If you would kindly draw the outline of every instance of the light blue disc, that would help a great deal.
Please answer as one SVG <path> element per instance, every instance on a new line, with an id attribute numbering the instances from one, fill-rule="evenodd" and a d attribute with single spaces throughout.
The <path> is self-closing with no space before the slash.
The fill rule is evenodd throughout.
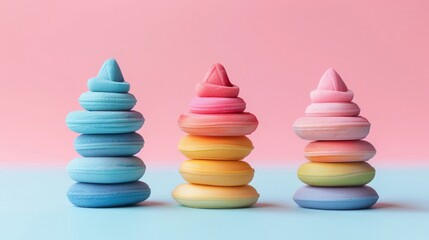
<path id="1" fill-rule="evenodd" d="M 84 92 L 79 98 L 79 102 L 81 106 L 85 109 L 89 111 L 127 111 L 132 109 L 135 105 L 137 101 L 134 95 L 127 93 L 120 93 L 98 92 Z"/>
<path id="2" fill-rule="evenodd" d="M 73 131 L 78 133 L 87 134 L 106 134 L 127 133 L 134 132 L 141 128 L 144 123 L 144 118 L 140 112 L 134 111 L 75 111 L 69 113 L 66 118 L 66 123 L 69 128 Z"/>
<path id="3" fill-rule="evenodd" d="M 127 82 L 117 82 L 100 78 L 99 77 L 95 77 L 88 80 L 87 85 L 89 90 L 93 92 L 102 92 L 123 93 L 127 93 L 130 89 L 130 84 Z"/>
<path id="4" fill-rule="evenodd" d="M 79 157 L 74 159 L 69 163 L 67 168 L 70 178 L 78 182 L 107 184 L 131 182 L 139 180 L 144 174 L 146 167 L 142 160 L 137 157 Z"/>
<path id="5" fill-rule="evenodd" d="M 85 157 L 109 157 L 128 156 L 132 156 L 136 154 L 141 150 L 144 145 L 144 140 L 142 136 L 137 133 L 125 133 L 123 134 L 83 134 L 77 137 L 74 142 L 74 146 L 76 151 L 81 155 Z"/>
<path id="6" fill-rule="evenodd" d="M 117 184 L 101 184 L 79 183 L 72 185 L 67 193 L 69 201 L 75 205 L 81 207 L 91 208 L 112 207 L 118 207 L 122 206 L 133 205 L 146 200 L 150 195 L 151 191 L 147 184 L 143 182 L 138 181 L 136 182 Z"/>
<path id="7" fill-rule="evenodd" d="M 369 208 L 375 204 L 379 197 L 376 191 L 369 186 L 351 187 L 320 187 L 304 186 L 297 190 L 293 198 L 294 201 L 300 206 L 304 208 L 331 210 L 352 210 Z"/>

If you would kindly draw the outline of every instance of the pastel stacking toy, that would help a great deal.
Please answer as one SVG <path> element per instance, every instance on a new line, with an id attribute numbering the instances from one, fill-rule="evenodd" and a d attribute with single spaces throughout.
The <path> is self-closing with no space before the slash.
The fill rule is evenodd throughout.
<path id="1" fill-rule="evenodd" d="M 369 208 L 377 202 L 379 196 L 375 190 L 365 185 L 372 181 L 375 175 L 375 170 L 368 162 L 377 152 L 371 143 L 362 140 L 369 134 L 370 124 L 366 118 L 359 116 L 360 112 L 358 105 L 352 102 L 354 95 L 334 69 L 328 69 L 321 78 L 317 89 L 311 92 L 312 103 L 308 106 L 305 112 L 306 116 L 295 121 L 293 128 L 296 134 L 302 139 L 312 141 L 304 148 L 304 155 L 310 162 L 303 164 L 298 170 L 298 178 L 309 186 L 303 187 L 294 194 L 294 201 L 300 206 L 306 208 L 340 210 L 348 210 Z"/>
<path id="2" fill-rule="evenodd" d="M 188 134 L 180 140 L 178 148 L 183 155 L 188 158 L 181 166 L 179 172 L 188 183 L 179 185 L 172 193 L 174 199 L 184 206 L 196 208 L 240 208 L 252 206 L 260 196 L 255 189 L 248 184 L 252 181 L 254 174 L 254 169 L 243 159 L 249 155 L 254 148 L 250 139 L 245 137 L 257 129 L 258 121 L 253 114 L 245 112 L 246 104 L 243 99 L 238 97 L 239 88 L 231 83 L 224 68 L 221 64 L 215 64 L 207 74 L 203 83 L 199 83 L 196 88 L 197 96 L 190 101 L 189 108 L 190 112 L 180 115 L 178 123 L 179 127 Z"/>
<path id="3" fill-rule="evenodd" d="M 79 111 L 71 112 L 67 115 L 66 124 L 73 132 L 82 133 L 75 140 L 74 145 L 75 149 L 82 157 L 76 158 L 70 162 L 67 168 L 70 177 L 78 182 L 71 187 L 67 194 L 70 202 L 79 207 L 115 207 L 136 204 L 145 200 L 150 196 L 151 191 L 147 184 L 138 180 L 145 174 L 146 167 L 142 160 L 135 156 L 144 146 L 144 140 L 141 135 L 135 132 L 141 128 L 144 122 L 143 114 L 132 110 L 138 100 L 128 92 L 130 88 L 129 83 L 125 82 L 121 71 L 115 59 L 109 59 L 103 65 L 97 77 L 91 78 L 88 82 L 89 91 L 82 94 L 79 99 L 79 103 L 86 111 Z"/>

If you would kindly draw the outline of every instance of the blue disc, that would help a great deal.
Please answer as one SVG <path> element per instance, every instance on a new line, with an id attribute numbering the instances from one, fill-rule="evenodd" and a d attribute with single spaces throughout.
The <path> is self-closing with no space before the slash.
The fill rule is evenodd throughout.
<path id="1" fill-rule="evenodd" d="M 77 206 L 90 208 L 111 207 L 116 207 L 136 204 L 145 200 L 150 196 L 151 191 L 147 184 L 143 182 L 138 181 L 136 182 L 117 184 L 101 184 L 79 183 L 72 185 L 67 193 L 68 198 L 71 203 Z"/>
<path id="2" fill-rule="evenodd" d="M 97 77 L 108 80 L 118 82 L 124 82 L 124 78 L 121 70 L 118 63 L 117 63 L 116 59 L 112 58 L 110 58 L 104 62 L 98 73 Z"/>
<path id="3" fill-rule="evenodd" d="M 66 118 L 66 123 L 69 128 L 73 131 L 78 133 L 87 134 L 106 134 L 127 133 L 134 132 L 141 128 L 144 122 L 144 118 L 140 112 L 134 111 L 75 111 L 69 113 Z"/>
<path id="4" fill-rule="evenodd" d="M 72 179 L 78 182 L 108 184 L 130 182 L 139 180 L 144 174 L 146 167 L 141 159 L 137 157 L 80 157 L 74 159 L 68 164 L 67 171 Z"/>
<path id="5" fill-rule="evenodd" d="M 123 134 L 83 134 L 77 137 L 74 142 L 74 146 L 76 151 L 81 155 L 85 157 L 111 157 L 128 156 L 132 156 L 136 154 L 141 150 L 144 145 L 144 139 L 140 134 L 136 133 L 125 133 Z"/>
<path id="6" fill-rule="evenodd" d="M 369 208 L 375 204 L 379 197 L 376 191 L 372 188 L 368 186 L 352 187 L 320 187 L 304 186 L 297 190 L 293 198 L 293 199 L 300 207 L 306 208 L 332 210 L 347 210 L 364 209 Z"/>
<path id="7" fill-rule="evenodd" d="M 135 105 L 137 101 L 134 95 L 127 93 L 120 93 L 98 92 L 84 92 L 79 98 L 79 102 L 81 106 L 85 109 L 89 111 L 127 111 L 132 109 Z"/>
<path id="8" fill-rule="evenodd" d="M 127 82 L 120 82 L 109 80 L 104 79 L 99 77 L 95 77 L 88 80 L 87 84 L 88 88 L 91 92 L 101 92 L 122 93 L 127 93 L 130 89 L 130 84 Z"/>

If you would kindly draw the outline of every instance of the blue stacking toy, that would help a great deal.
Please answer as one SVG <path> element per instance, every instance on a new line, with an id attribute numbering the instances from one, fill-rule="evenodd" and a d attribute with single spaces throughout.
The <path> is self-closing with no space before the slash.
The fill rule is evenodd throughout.
<path id="1" fill-rule="evenodd" d="M 81 155 L 85 157 L 109 157 L 128 156 L 132 156 L 136 154 L 141 150 L 144 145 L 144 139 L 140 134 L 136 133 L 125 133 L 123 134 L 83 134 L 77 137 L 74 142 L 74 146 L 76 151 Z"/>
<path id="2" fill-rule="evenodd" d="M 294 201 L 300 206 L 304 208 L 332 210 L 352 210 L 369 208 L 375 204 L 379 197 L 376 191 L 372 188 L 368 186 L 352 187 L 320 187 L 304 186 L 297 190 L 293 198 Z"/>
<path id="3" fill-rule="evenodd" d="M 79 103 L 86 111 L 74 111 L 69 113 L 66 118 L 66 124 L 72 131 L 83 134 L 75 139 L 74 146 L 76 151 L 83 156 L 76 158 L 70 162 L 67 168 L 70 177 L 78 182 L 70 188 L 67 194 L 70 202 L 79 207 L 112 207 L 130 205 L 146 200 L 150 194 L 150 190 L 146 183 L 137 181 L 145 174 L 146 166 L 140 158 L 133 156 L 139 152 L 144 145 L 144 139 L 136 131 L 141 128 L 145 120 L 142 114 L 131 109 L 136 105 L 137 100 L 134 95 L 128 93 L 130 86 L 124 79 L 120 68 L 115 59 L 108 59 L 101 68 L 97 77 L 88 80 L 89 91 L 82 94 L 79 98 Z"/>
<path id="4" fill-rule="evenodd" d="M 91 208 L 114 207 L 133 205 L 146 200 L 150 195 L 151 191 L 147 184 L 143 182 L 137 181 L 136 182 L 116 184 L 100 184 L 78 183 L 72 185 L 67 193 L 68 198 L 70 202 L 77 206 Z"/>

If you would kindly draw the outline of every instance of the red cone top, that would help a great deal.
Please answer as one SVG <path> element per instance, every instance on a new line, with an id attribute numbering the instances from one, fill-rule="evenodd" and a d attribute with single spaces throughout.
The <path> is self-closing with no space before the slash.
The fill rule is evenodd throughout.
<path id="1" fill-rule="evenodd" d="M 212 67 L 207 73 L 204 78 L 206 83 L 217 85 L 232 87 L 233 86 L 229 80 L 228 76 L 225 69 L 220 63 L 217 63 L 212 66 Z"/>

